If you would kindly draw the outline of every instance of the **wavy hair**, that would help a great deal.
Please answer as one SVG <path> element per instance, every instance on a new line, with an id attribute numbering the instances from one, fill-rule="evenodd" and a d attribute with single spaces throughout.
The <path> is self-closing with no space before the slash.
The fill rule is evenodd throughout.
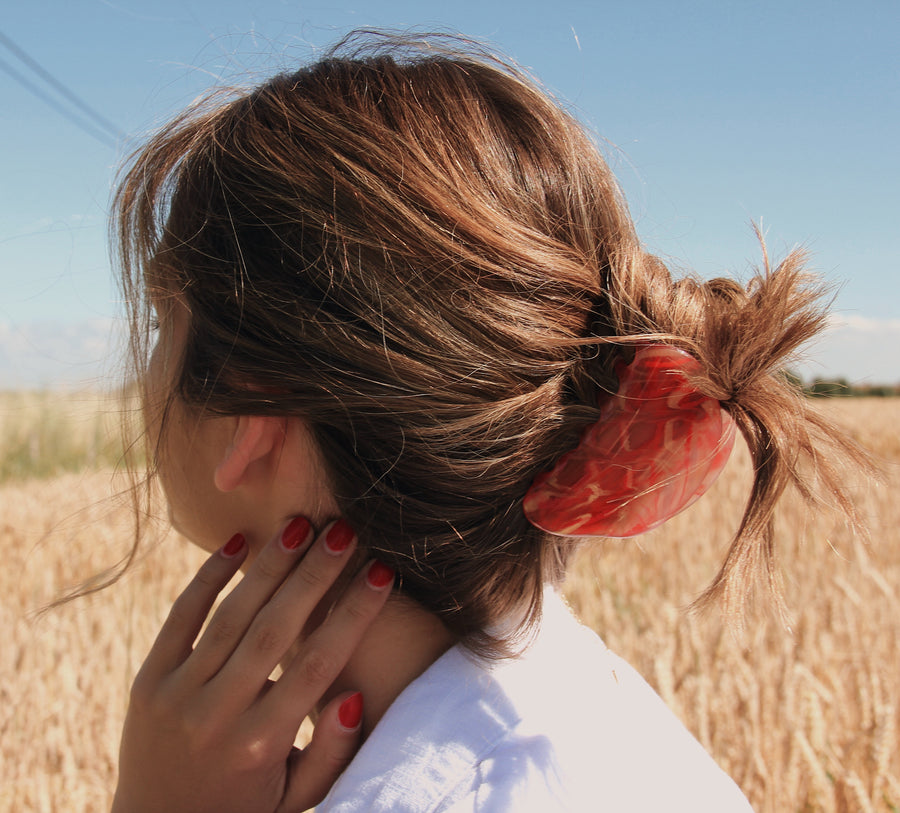
<path id="1" fill-rule="evenodd" d="M 508 651 L 509 641 L 491 632 L 493 622 L 525 603 L 528 623 L 539 613 L 542 583 L 560 581 L 576 540 L 547 535 L 525 521 L 521 501 L 534 476 L 551 465 L 599 415 L 598 398 L 615 387 L 614 362 L 636 342 L 667 341 L 692 353 L 704 366 L 697 387 L 723 401 L 749 444 L 755 475 L 742 521 L 718 576 L 702 599 L 738 600 L 754 573 L 773 570 L 772 515 L 777 500 L 790 483 L 806 497 L 829 496 L 851 515 L 853 509 L 836 468 L 848 460 L 866 466 L 866 454 L 822 419 L 779 373 L 788 359 L 824 327 L 823 287 L 804 272 L 804 257 L 796 251 L 775 269 L 766 265 L 745 287 L 729 280 L 673 279 L 660 260 L 643 251 L 615 178 L 582 125 L 520 70 L 473 44 L 445 38 L 405 39 L 368 33 L 343 43 L 317 63 L 274 77 L 249 92 L 209 98 L 171 121 L 132 157 L 115 199 L 115 225 L 138 376 L 146 353 L 150 289 L 176 291 L 190 310 L 190 330 L 172 396 L 211 415 L 252 414 L 298 416 L 308 423 L 325 459 L 341 513 L 355 526 L 366 549 L 398 571 L 400 590 L 438 616 L 472 651 L 493 656 Z"/>

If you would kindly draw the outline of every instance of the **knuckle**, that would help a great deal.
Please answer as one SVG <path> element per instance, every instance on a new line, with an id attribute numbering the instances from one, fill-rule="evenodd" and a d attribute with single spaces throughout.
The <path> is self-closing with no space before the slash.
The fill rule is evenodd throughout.
<path id="1" fill-rule="evenodd" d="M 269 582 L 282 580 L 286 574 L 284 564 L 274 561 L 274 559 L 266 555 L 262 554 L 257 558 L 256 565 L 257 575 L 264 580 Z"/>
<path id="2" fill-rule="evenodd" d="M 194 705 L 179 691 L 172 686 L 150 686 L 143 680 L 137 678 L 131 689 L 128 718 L 140 720 L 143 727 L 150 725 L 156 732 L 162 732 L 173 741 L 177 741 L 187 754 L 197 757 L 208 752 L 210 748 L 219 747 L 222 740 L 222 732 L 219 719 L 209 714 L 203 706 Z"/>
<path id="3" fill-rule="evenodd" d="M 169 627 L 180 628 L 186 626 L 194 621 L 193 613 L 190 612 L 191 603 L 188 597 L 183 593 L 176 598 L 171 607 L 168 616 L 167 622 Z"/>
<path id="4" fill-rule="evenodd" d="M 342 611 L 350 621 L 357 623 L 367 623 L 373 615 L 371 603 L 365 600 L 365 596 L 355 595 L 346 599 L 342 607 Z"/>
<path id="5" fill-rule="evenodd" d="M 319 564 L 308 562 L 304 560 L 298 568 L 296 572 L 296 576 L 301 582 L 303 587 L 311 590 L 320 589 L 327 581 L 325 569 Z"/>
<path id="6" fill-rule="evenodd" d="M 217 592 L 222 588 L 222 575 L 220 571 L 220 562 L 211 557 L 200 568 L 197 572 L 192 581 L 192 586 L 200 587 L 205 592 L 211 590 Z"/>
<path id="7" fill-rule="evenodd" d="M 143 712 L 147 711 L 153 703 L 154 693 L 154 687 L 149 678 L 142 670 L 136 676 L 130 690 L 129 697 L 129 704 L 131 708 Z"/>
<path id="8" fill-rule="evenodd" d="M 228 643 L 232 642 L 242 634 L 243 630 L 242 626 L 233 618 L 228 614 L 221 614 L 213 618 L 208 627 L 207 634 L 213 643 Z"/>
<path id="9" fill-rule="evenodd" d="M 171 693 L 157 687 L 151 687 L 141 679 L 136 679 L 131 691 L 129 712 L 137 714 L 146 720 L 150 720 L 156 725 L 170 726 L 181 717 L 181 708 Z"/>
<path id="10" fill-rule="evenodd" d="M 179 741 L 183 742 L 188 753 L 199 756 L 205 753 L 212 747 L 219 745 L 221 741 L 221 733 L 211 724 L 209 719 L 194 713 L 184 713 L 170 721 L 170 729 L 177 729 L 179 736 Z"/>
<path id="11" fill-rule="evenodd" d="M 340 665 L 335 656 L 320 648 L 314 648 L 303 655 L 298 665 L 298 670 L 300 678 L 305 684 L 313 686 L 330 684 L 339 671 Z"/>
<path id="12" fill-rule="evenodd" d="M 264 623 L 260 623 L 250 634 L 250 642 L 255 652 L 259 654 L 264 654 L 286 649 L 288 642 L 286 638 L 284 630 L 270 624 Z"/>
<path id="13" fill-rule="evenodd" d="M 139 671 L 135 677 L 129 692 L 129 707 L 147 717 L 162 720 L 168 720 L 176 717 L 180 714 L 182 705 L 181 696 L 172 675 L 162 679 L 149 671 L 145 665 Z"/>
<path id="14" fill-rule="evenodd" d="M 340 773 L 351 762 L 354 755 L 352 751 L 346 749 L 340 750 L 335 749 L 328 752 L 325 757 L 328 770 L 336 774 Z"/>
<path id="15" fill-rule="evenodd" d="M 275 756 L 275 750 L 270 739 L 263 735 L 250 735 L 235 751 L 234 756 L 236 760 L 235 770 L 252 772 L 267 765 L 271 764 Z"/>

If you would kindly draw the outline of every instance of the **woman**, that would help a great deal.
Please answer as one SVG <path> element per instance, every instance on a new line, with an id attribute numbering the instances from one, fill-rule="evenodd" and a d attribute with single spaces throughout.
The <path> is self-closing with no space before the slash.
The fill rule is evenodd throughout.
<path id="1" fill-rule="evenodd" d="M 756 475 L 747 508 L 721 572 L 704 596 L 735 604 L 759 569 L 771 573 L 773 508 L 789 483 L 813 496 L 800 464 L 812 460 L 822 489 L 851 510 L 833 463 L 865 456 L 816 415 L 779 374 L 787 358 L 824 326 L 817 288 L 796 253 L 743 288 L 731 280 L 677 280 L 641 247 L 614 178 L 580 125 L 518 71 L 472 46 L 436 38 L 420 44 L 374 35 L 354 51 L 345 43 L 321 61 L 224 101 L 216 97 L 176 118 L 135 155 L 117 195 L 118 232 L 139 377 L 144 381 L 148 432 L 175 528 L 214 553 L 177 603 L 137 679 L 124 732 L 116 810 L 301 810 L 322 800 L 322 810 L 649 810 L 673 804 L 691 810 L 747 810 L 747 801 L 636 673 L 572 618 L 555 591 L 580 538 L 635 535 L 662 522 L 702 494 L 724 465 L 737 428 L 749 445 Z M 239 566 L 247 573 L 191 648 L 216 596 Z M 291 746 L 306 713 L 317 715 L 316 735 L 302 754 Z M 154 310 L 160 331 L 149 367 L 142 370 Z M 267 679 L 279 661 L 286 671 L 275 683 Z"/>

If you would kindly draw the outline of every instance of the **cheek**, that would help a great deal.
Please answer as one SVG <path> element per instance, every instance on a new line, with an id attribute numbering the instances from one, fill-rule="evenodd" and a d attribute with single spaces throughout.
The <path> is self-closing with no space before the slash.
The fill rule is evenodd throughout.
<path id="1" fill-rule="evenodd" d="M 161 441 L 157 444 L 156 465 L 158 479 L 167 502 L 169 518 L 172 525 L 179 533 L 204 549 L 211 550 L 219 546 L 204 531 L 199 520 L 204 516 L 216 516 L 215 507 L 211 505 L 204 484 L 206 479 L 201 467 L 199 440 L 187 431 L 177 404 L 173 403 L 169 408 Z"/>
<path id="2" fill-rule="evenodd" d="M 159 321 L 155 343 L 148 360 L 142 388 L 145 425 L 152 454 L 156 456 L 160 433 L 168 402 L 172 401 L 172 413 L 177 404 L 172 397 L 180 367 L 180 360 L 183 354 L 188 331 L 188 312 L 178 301 L 166 299 L 156 305 Z M 173 419 L 166 416 L 167 432 Z"/>
<path id="3" fill-rule="evenodd" d="M 159 419 L 161 410 L 151 410 L 151 419 L 148 423 L 148 430 L 154 450 L 154 459 L 158 480 L 166 500 L 170 522 L 177 531 L 188 538 L 194 537 L 190 527 L 190 506 L 196 502 L 193 492 L 194 479 L 189 471 L 185 470 L 185 438 L 181 430 L 180 423 L 173 414 L 174 410 L 170 408 L 166 423 L 164 434 L 160 440 L 161 423 Z M 155 411 L 157 420 L 153 420 Z"/>
<path id="4" fill-rule="evenodd" d="M 249 535 L 247 509 L 236 492 L 223 493 L 215 486 L 215 471 L 233 437 L 232 421 L 226 417 L 201 419 L 186 412 L 180 402 L 174 401 L 169 408 L 157 463 L 159 481 L 167 500 L 170 523 L 179 533 L 198 546 L 210 552 L 219 549 L 237 530 Z"/>
<path id="5" fill-rule="evenodd" d="M 199 546 L 210 551 L 218 549 L 231 534 L 229 513 L 213 483 L 213 473 L 220 456 L 221 428 L 216 420 L 202 420 L 176 396 L 172 394 L 187 332 L 187 311 L 177 302 L 167 302 L 165 307 L 160 307 L 160 327 L 156 343 L 150 356 L 143 384 L 143 411 L 150 456 L 167 503 L 169 519 L 175 530 Z"/>
<path id="6" fill-rule="evenodd" d="M 142 385 L 143 419 L 149 447 L 148 452 L 155 463 L 159 464 L 159 444 L 161 428 L 166 410 L 166 404 L 173 385 L 168 363 L 166 345 L 169 344 L 165 336 L 161 333 L 150 357 Z M 172 420 L 166 421 L 171 424 Z"/>

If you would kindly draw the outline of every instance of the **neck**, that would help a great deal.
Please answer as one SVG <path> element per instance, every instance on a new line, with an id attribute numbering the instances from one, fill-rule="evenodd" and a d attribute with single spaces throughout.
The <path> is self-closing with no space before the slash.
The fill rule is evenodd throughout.
<path id="1" fill-rule="evenodd" d="M 363 694 L 363 738 L 368 735 L 400 693 L 455 643 L 455 638 L 434 615 L 411 600 L 400 596 L 394 596 L 372 624 L 333 687 L 334 691 L 357 690 Z"/>
<path id="2" fill-rule="evenodd" d="M 456 642 L 455 638 L 435 616 L 410 599 L 394 595 L 369 627 L 347 664 L 321 701 L 322 706 L 338 694 L 347 691 L 360 691 L 363 697 L 362 733 L 365 739 L 400 693 Z"/>

